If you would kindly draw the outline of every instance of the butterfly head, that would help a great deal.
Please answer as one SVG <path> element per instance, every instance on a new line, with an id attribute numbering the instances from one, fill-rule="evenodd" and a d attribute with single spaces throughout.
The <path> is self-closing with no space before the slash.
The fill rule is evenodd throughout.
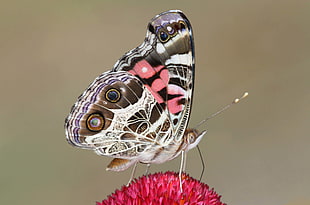
<path id="1" fill-rule="evenodd" d="M 199 131 L 195 129 L 186 129 L 185 133 L 184 134 L 184 143 L 186 146 L 185 151 L 187 151 L 197 146 L 200 141 L 204 135 L 205 135 L 207 131 L 206 130 L 199 133 Z"/>

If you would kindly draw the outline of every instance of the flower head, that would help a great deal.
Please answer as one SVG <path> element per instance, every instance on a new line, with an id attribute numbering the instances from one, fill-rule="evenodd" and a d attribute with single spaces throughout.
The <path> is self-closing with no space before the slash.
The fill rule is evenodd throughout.
<path id="1" fill-rule="evenodd" d="M 143 176 L 137 179 L 132 182 L 127 186 L 123 186 L 120 190 L 117 190 L 106 199 L 101 202 L 97 202 L 97 205 L 119 205 L 123 204 L 134 205 L 165 204 L 178 205 L 189 205 L 193 204 L 204 205 L 225 205 L 220 200 L 221 196 L 217 194 L 214 190 L 209 188 L 209 186 L 197 180 L 192 178 L 185 174 L 182 174 L 182 182 L 183 192 L 180 191 L 179 177 L 177 173 L 171 172 L 167 172 L 165 173 L 157 173 L 146 176 Z"/>

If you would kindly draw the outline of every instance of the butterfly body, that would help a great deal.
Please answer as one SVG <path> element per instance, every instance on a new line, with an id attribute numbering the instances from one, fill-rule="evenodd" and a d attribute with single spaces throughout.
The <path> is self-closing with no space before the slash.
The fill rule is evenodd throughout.
<path id="1" fill-rule="evenodd" d="M 182 152 L 194 147 L 200 140 L 202 136 L 197 130 L 187 129 L 191 107 L 194 82 L 194 47 L 191 26 L 188 20 L 182 12 L 173 10 L 158 15 L 152 19 L 148 26 L 146 37 L 143 43 L 136 48 L 128 52 L 115 64 L 113 69 L 104 73 L 97 77 L 77 100 L 65 122 L 66 136 L 69 143 L 80 148 L 95 150 L 96 154 L 115 158 L 108 166 L 108 170 L 121 171 L 138 162 L 149 164 L 154 163 L 162 163 L 176 157 Z"/>

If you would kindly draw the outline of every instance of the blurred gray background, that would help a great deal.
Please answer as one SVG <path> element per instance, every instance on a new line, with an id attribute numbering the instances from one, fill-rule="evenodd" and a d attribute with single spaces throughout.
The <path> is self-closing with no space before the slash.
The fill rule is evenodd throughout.
<path id="1" fill-rule="evenodd" d="M 73 204 L 77 205 L 92 204 L 101 200 L 128 181 L 131 170 L 118 173 L 104 171 L 111 158 L 98 156 L 91 151 L 83 150 L 72 147 L 66 143 L 63 126 L 64 120 L 76 99 L 97 75 L 112 68 L 115 62 L 127 51 L 137 46 L 143 41 L 149 20 L 157 14 L 170 9 L 182 9 L 192 23 L 196 47 L 196 76 L 195 95 L 190 124 L 193 126 L 247 90 L 251 94 L 248 98 L 210 121 L 200 129 L 208 129 L 208 134 L 200 144 L 206 163 L 206 171 L 202 180 L 223 196 L 222 201 L 232 205 L 262 204 L 297 205 L 310 204 L 310 165 L 309 161 L 310 151 L 309 125 L 310 103 L 310 23 L 310 2 L 303 0 L 246 1 L 242 0 L 144 1 L 123 1 L 91 0 L 87 1 L 51 0 L 44 1 L 32 0 L 28 1 L 2 1 L 0 9 L 0 87 L 1 97 L 0 120 L 0 204 L 27 204 L 36 205 Z M 199 178 L 202 164 L 195 149 L 189 152 L 187 171 L 193 178 Z M 180 163 L 179 158 L 164 164 L 151 166 L 151 172 L 171 170 L 178 171 Z M 145 166 L 139 165 L 136 177 L 144 174 Z"/>

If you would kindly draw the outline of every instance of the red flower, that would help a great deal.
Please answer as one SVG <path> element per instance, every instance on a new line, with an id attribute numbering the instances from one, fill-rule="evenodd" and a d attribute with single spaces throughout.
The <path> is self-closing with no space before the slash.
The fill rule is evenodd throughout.
<path id="1" fill-rule="evenodd" d="M 132 182 L 127 186 L 123 186 L 121 190 L 117 190 L 106 199 L 101 202 L 97 202 L 97 205 L 120 205 L 124 204 L 131 205 L 155 205 L 159 204 L 168 205 L 215 205 L 225 205 L 220 200 L 221 196 L 216 193 L 213 189 L 209 189 L 209 186 L 197 180 L 192 178 L 185 174 L 182 175 L 183 189 L 183 193 L 180 192 L 179 179 L 178 174 L 173 172 L 168 172 L 164 173 L 157 173 L 146 176 L 143 176 L 137 179 Z"/>

